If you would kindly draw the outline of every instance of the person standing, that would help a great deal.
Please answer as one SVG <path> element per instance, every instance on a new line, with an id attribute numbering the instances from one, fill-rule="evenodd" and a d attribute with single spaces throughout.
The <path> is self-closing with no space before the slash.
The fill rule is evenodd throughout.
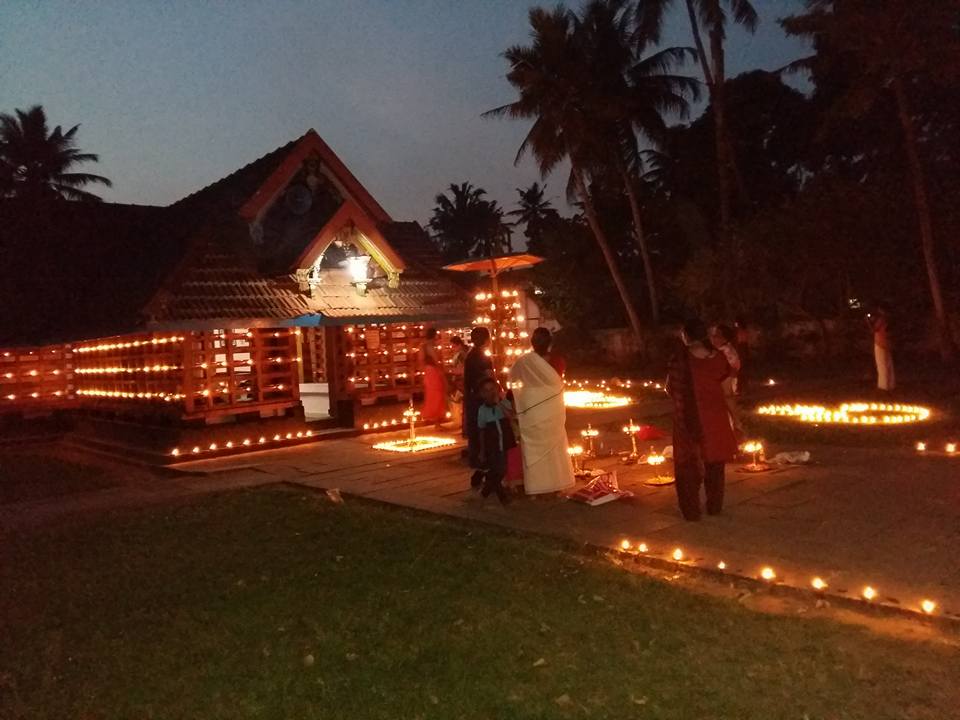
<path id="1" fill-rule="evenodd" d="M 564 385 L 560 376 L 547 360 L 552 338 L 548 329 L 536 328 L 531 337 L 533 350 L 517 359 L 510 372 L 511 387 L 516 401 L 515 409 L 519 419 L 520 441 L 523 463 L 524 490 L 526 494 L 533 495 L 560 491 L 574 485 L 575 479 L 569 454 L 565 423 Z"/>
<path id="2" fill-rule="evenodd" d="M 465 357 L 463 379 L 464 383 L 463 396 L 463 410 L 464 424 L 468 443 L 467 456 L 470 466 L 475 469 L 481 469 L 479 429 L 477 422 L 478 412 L 482 402 L 480 395 L 480 385 L 483 380 L 494 377 L 493 363 L 487 352 L 490 336 L 489 330 L 484 327 L 474 327 L 471 332 L 472 347 Z M 479 486 L 483 480 L 474 473 L 472 485 Z"/>
<path id="3" fill-rule="evenodd" d="M 743 428 L 740 418 L 737 404 L 738 384 L 738 376 L 741 365 L 740 359 L 734 344 L 736 335 L 733 329 L 725 325 L 718 325 L 711 329 L 710 338 L 711 344 L 724 355 L 730 367 L 730 374 L 723 380 L 722 385 L 724 396 L 736 434 L 741 438 L 744 434 Z"/>
<path id="4" fill-rule="evenodd" d="M 888 316 L 885 306 L 878 303 L 875 310 L 866 316 L 867 322 L 873 334 L 874 348 L 874 355 L 877 372 L 877 388 L 882 391 L 893 391 L 896 385 Z"/>
<path id="5" fill-rule="evenodd" d="M 509 416 L 511 409 L 501 397 L 500 388 L 495 379 L 487 377 L 481 380 L 478 392 L 482 402 L 478 410 L 477 420 L 481 451 L 480 455 L 484 468 L 481 496 L 485 498 L 494 492 L 503 505 L 509 503 L 509 496 L 503 484 L 508 468 L 508 458 L 510 451 L 516 447 L 516 441 Z"/>
<path id="6" fill-rule="evenodd" d="M 673 443 L 676 485 L 679 507 L 684 518 L 690 522 L 701 518 L 700 486 L 705 486 L 707 513 L 715 516 L 722 511 L 725 480 L 725 463 L 733 459 L 738 449 L 721 383 L 730 373 L 730 367 L 723 353 L 716 351 L 710 343 L 705 325 L 699 319 L 685 323 L 681 336 L 681 342 L 668 366 L 667 391 L 674 401 Z"/>
<path id="7" fill-rule="evenodd" d="M 447 406 L 447 394 L 446 381 L 439 349 L 436 344 L 437 331 L 434 327 L 426 330 L 426 339 L 419 351 L 419 359 L 423 374 L 424 398 L 421 414 L 423 421 L 434 424 L 438 429 L 446 418 Z"/>

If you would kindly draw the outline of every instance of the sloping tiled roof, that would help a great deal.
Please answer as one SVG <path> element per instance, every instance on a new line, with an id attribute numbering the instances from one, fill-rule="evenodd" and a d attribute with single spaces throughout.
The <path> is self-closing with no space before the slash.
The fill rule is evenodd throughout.
<path id="1" fill-rule="evenodd" d="M 432 276 L 427 267 L 410 275 L 403 273 L 398 288 L 388 288 L 386 278 L 375 279 L 362 296 L 341 271 L 323 270 L 321 282 L 312 293 L 300 292 L 294 276 L 269 277 L 259 274 L 253 256 L 243 251 L 242 239 L 244 230 L 236 223 L 230 232 L 221 224 L 206 231 L 176 283 L 165 289 L 151 308 L 150 323 L 156 326 L 185 328 L 209 324 L 215 321 L 240 321 L 244 324 L 262 325 L 301 318 L 307 324 L 344 324 L 350 322 L 388 322 L 392 320 L 467 322 L 470 312 L 468 297 L 454 285 L 439 276 Z"/>
<path id="2" fill-rule="evenodd" d="M 281 164 L 286 156 L 299 142 L 299 138 L 283 145 L 217 181 L 208 185 L 176 202 L 169 207 L 181 214 L 202 217 L 204 212 L 238 212 L 243 205 Z"/>
<path id="3" fill-rule="evenodd" d="M 164 208 L 100 203 L 57 202 L 44 206 L 42 211 L 14 200 L 0 201 L 0 346 L 32 345 L 119 334 L 135 330 L 141 322 L 140 311 L 182 258 L 190 239 Z"/>
<path id="4" fill-rule="evenodd" d="M 270 277 L 260 272 L 248 228 L 236 212 L 276 170 L 299 140 L 294 140 L 166 208 L 95 203 L 56 202 L 40 212 L 28 212 L 21 202 L 7 200 L 0 203 L 0 346 L 31 345 L 124 334 L 155 325 L 210 326 L 217 321 L 264 324 L 313 315 L 316 323 L 401 319 L 465 320 L 470 313 L 467 297 L 439 271 L 440 259 L 427 236 L 417 223 L 389 222 L 376 226 L 407 266 L 396 289 L 373 285 L 363 297 L 349 284 L 328 283 L 313 298 L 301 292 L 291 276 Z"/>

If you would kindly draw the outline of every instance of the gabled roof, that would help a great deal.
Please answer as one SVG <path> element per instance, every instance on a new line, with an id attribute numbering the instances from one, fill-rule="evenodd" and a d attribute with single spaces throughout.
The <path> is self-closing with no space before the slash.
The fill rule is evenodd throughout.
<path id="1" fill-rule="evenodd" d="M 309 155 L 316 153 L 359 206 L 377 223 L 393 222 L 389 215 L 314 130 L 310 129 L 303 136 L 293 143 L 293 147 L 265 180 L 255 190 L 238 210 L 240 216 L 249 222 L 257 220 L 278 196 Z"/>
<path id="2" fill-rule="evenodd" d="M 313 130 L 286 144 L 168 207 L 62 202 L 51 203 L 39 211 L 13 199 L 0 202 L 0 346 L 45 344 L 128 333 L 153 325 L 213 327 L 216 321 L 282 325 L 297 317 L 311 315 L 316 323 L 349 319 L 386 320 L 390 318 L 433 319 L 468 316 L 469 303 L 450 281 L 439 274 L 440 262 L 427 235 L 417 223 L 395 223 Z M 346 192 L 346 201 L 299 256 L 307 255 L 347 224 L 352 224 L 380 249 L 378 261 L 405 272 L 400 289 L 373 287 L 361 298 L 352 286 L 331 282 L 313 299 L 300 292 L 285 259 L 286 273 L 263 275 L 246 217 L 262 217 L 309 153 L 317 153 Z"/>
<path id="3" fill-rule="evenodd" d="M 347 199 L 311 242 L 294 262 L 293 268 L 304 268 L 311 267 L 327 249 L 344 227 L 353 226 L 372 243 L 364 249 L 388 272 L 402 272 L 405 268 L 405 263 L 386 239 L 374 221 L 352 200 Z"/>

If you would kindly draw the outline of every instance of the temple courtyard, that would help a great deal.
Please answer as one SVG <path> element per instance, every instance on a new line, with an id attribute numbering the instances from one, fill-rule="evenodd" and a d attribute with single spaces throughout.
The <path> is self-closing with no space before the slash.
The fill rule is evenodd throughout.
<path id="1" fill-rule="evenodd" d="M 960 494 L 955 457 L 921 454 L 902 442 L 857 447 L 804 441 L 769 443 L 768 457 L 781 450 L 810 450 L 810 463 L 752 473 L 730 466 L 725 513 L 688 524 L 679 517 L 673 487 L 647 484 L 670 470 L 644 464 L 624 465 L 615 451 L 630 448 L 619 427 L 631 415 L 662 424 L 663 402 L 650 402 L 597 424 L 597 414 L 571 414 L 572 437 L 590 420 L 610 446 L 587 466 L 615 470 L 628 497 L 595 508 L 563 498 L 482 501 L 470 490 L 458 446 L 424 454 L 387 454 L 372 445 L 403 433 L 368 435 L 190 463 L 162 471 L 115 464 L 62 447 L 26 446 L 1 453 L 4 600 L 1 615 L 9 642 L 0 651 L 0 705 L 8 717 L 58 717 L 68 709 L 128 716 L 163 708 L 165 717 L 583 717 L 944 718 L 955 708 L 960 608 Z"/>

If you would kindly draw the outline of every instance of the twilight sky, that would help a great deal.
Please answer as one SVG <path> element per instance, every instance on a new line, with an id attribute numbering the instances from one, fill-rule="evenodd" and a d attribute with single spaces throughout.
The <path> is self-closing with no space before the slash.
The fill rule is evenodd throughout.
<path id="1" fill-rule="evenodd" d="M 530 162 L 515 168 L 512 163 L 526 124 L 480 119 L 481 112 L 514 99 L 500 53 L 509 45 L 526 41 L 528 0 L 193 0 L 4 0 L 0 5 L 0 113 L 42 103 L 52 124 L 81 124 L 79 146 L 102 156 L 99 165 L 88 169 L 111 178 L 115 187 L 102 193 L 110 201 L 165 205 L 227 174 L 313 127 L 396 219 L 428 219 L 435 195 L 450 183 L 469 180 L 510 208 L 517 188 L 538 178 Z M 733 30 L 728 43 L 728 74 L 755 68 L 773 69 L 805 53 L 799 41 L 785 38 L 775 20 L 797 9 L 801 0 L 754 0 L 762 25 L 754 37 Z M 689 44 L 685 16 L 677 16 L 669 29 L 669 44 Z M 548 178 L 548 194 L 560 200 L 565 177 Z"/>

